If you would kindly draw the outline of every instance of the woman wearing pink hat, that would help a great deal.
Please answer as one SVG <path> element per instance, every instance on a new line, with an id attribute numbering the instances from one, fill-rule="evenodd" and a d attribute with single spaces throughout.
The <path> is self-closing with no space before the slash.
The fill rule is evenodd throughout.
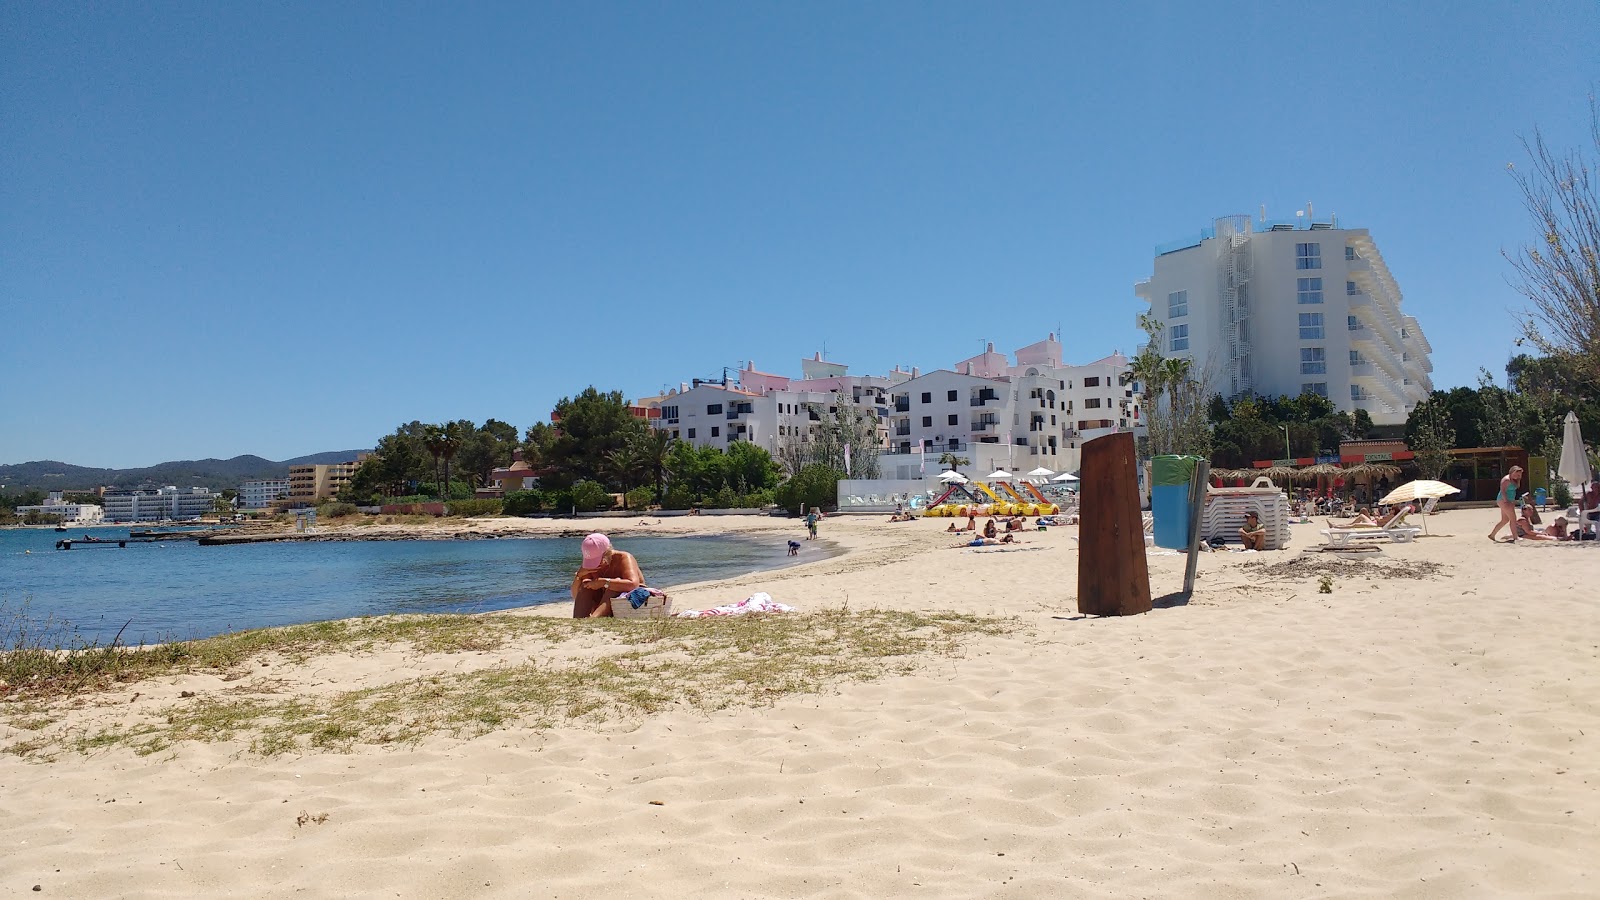
<path id="1" fill-rule="evenodd" d="M 574 618 L 607 617 L 612 616 L 611 601 L 645 584 L 633 554 L 614 549 L 606 534 L 592 533 L 583 539 L 581 567 L 574 576 L 571 591 L 574 603 L 573 614 Z"/>

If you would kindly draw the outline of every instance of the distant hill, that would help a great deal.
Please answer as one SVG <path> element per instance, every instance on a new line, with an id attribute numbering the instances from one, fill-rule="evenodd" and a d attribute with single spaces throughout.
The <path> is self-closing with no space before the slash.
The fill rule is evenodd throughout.
<path id="1" fill-rule="evenodd" d="M 243 455 L 224 460 L 210 459 L 165 462 L 151 467 L 126 469 L 112 469 L 84 467 L 57 461 L 37 461 L 0 466 L 0 481 L 5 493 L 14 494 L 31 490 L 88 491 L 100 486 L 133 487 L 149 484 L 185 487 L 198 486 L 218 490 L 237 487 L 243 481 L 286 476 L 290 465 L 323 464 L 353 460 L 362 450 L 349 450 L 318 453 L 278 462 L 253 455 Z"/>

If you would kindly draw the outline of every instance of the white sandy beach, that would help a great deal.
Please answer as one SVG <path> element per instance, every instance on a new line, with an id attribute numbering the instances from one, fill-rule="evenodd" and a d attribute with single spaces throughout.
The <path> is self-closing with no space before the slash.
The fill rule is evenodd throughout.
<path id="1" fill-rule="evenodd" d="M 958 657 L 929 656 L 919 671 L 714 713 L 677 709 L 599 726 L 504 727 L 467 740 L 438 735 L 414 744 L 259 757 L 244 740 L 182 744 L 145 757 L 123 747 L 42 759 L 0 753 L 0 892 L 43 897 L 615 897 L 1158 896 L 1591 897 L 1600 891 L 1600 546 L 1489 544 L 1492 510 L 1457 510 L 1429 518 L 1430 536 L 1369 555 L 1361 572 L 1338 571 L 1326 595 L 1310 567 L 1340 559 L 1305 553 L 1320 526 L 1296 525 L 1286 552 L 1205 554 L 1194 598 L 1178 604 L 1183 556 L 1152 550 L 1153 613 L 1115 620 L 1076 616 L 1077 527 L 1025 534 L 1021 549 L 957 550 L 942 518 L 890 525 L 880 517 L 830 517 L 821 532 L 847 552 L 787 569 L 674 590 L 677 607 L 707 607 L 763 591 L 806 612 L 839 607 L 941 610 L 1017 618 L 1011 634 L 973 638 Z M 272 678 L 282 692 L 322 695 L 423 673 L 519 662 L 515 649 L 426 656 L 398 649 L 267 663 L 242 683 L 195 674 L 128 685 L 74 714 L 85 720 L 156 714 L 186 689 L 205 695 Z M 739 532 L 781 543 L 804 532 L 794 520 L 700 517 L 662 520 L 652 533 Z M 24 729 L 0 723 L 0 748 L 30 737 Z M 589 523 L 549 522 L 549 530 L 585 531 Z M 613 533 L 646 527 L 621 519 Z"/>

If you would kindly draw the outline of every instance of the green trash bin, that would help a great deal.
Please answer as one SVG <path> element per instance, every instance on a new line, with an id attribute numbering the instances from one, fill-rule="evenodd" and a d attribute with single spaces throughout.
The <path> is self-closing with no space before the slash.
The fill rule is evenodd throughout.
<path id="1" fill-rule="evenodd" d="M 1197 464 L 1203 457 L 1180 455 L 1164 455 L 1151 458 L 1151 508 L 1154 519 L 1154 545 L 1170 549 L 1187 549 L 1189 543 L 1190 511 L 1189 487 Z"/>

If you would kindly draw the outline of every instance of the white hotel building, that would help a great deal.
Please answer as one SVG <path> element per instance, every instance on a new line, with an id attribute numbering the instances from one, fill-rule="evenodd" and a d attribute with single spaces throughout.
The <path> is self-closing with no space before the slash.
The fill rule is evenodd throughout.
<path id="1" fill-rule="evenodd" d="M 1254 223 L 1248 215 L 1222 218 L 1196 238 L 1158 247 L 1151 277 L 1134 288 L 1164 327 L 1158 348 L 1162 355 L 1189 358 L 1209 389 L 1228 397 L 1321 394 L 1345 412 L 1365 409 L 1377 425 L 1403 424 L 1412 408 L 1432 392 L 1430 347 L 1416 319 L 1402 313 L 1402 292 L 1366 229 L 1339 229 L 1332 223 Z"/>
<path id="2" fill-rule="evenodd" d="M 197 486 L 183 491 L 174 486 L 166 486 L 159 489 L 123 489 L 106 491 L 103 496 L 105 520 L 111 523 L 197 519 L 215 513 L 215 499 L 220 496 L 205 488 Z"/>
<path id="3" fill-rule="evenodd" d="M 288 496 L 290 491 L 290 480 L 286 477 L 279 479 L 266 479 L 242 482 L 239 491 L 239 506 L 243 509 L 265 509 L 271 507 L 274 501 Z"/>
<path id="4" fill-rule="evenodd" d="M 956 363 L 952 369 L 928 372 L 895 370 L 884 376 L 849 376 L 845 366 L 815 358 L 802 360 L 802 379 L 792 379 L 755 370 L 752 363 L 739 370 L 738 384 L 702 383 L 638 402 L 661 409 L 654 426 L 697 446 L 727 447 L 732 441 L 751 441 L 776 454 L 781 446 L 807 442 L 844 391 L 879 420 L 880 467 L 884 478 L 910 478 L 938 472 L 938 456 L 950 451 L 971 461 L 970 471 L 1012 465 L 1028 470 L 1041 466 L 1060 472 L 1077 469 L 1081 443 L 1097 436 L 1141 427 L 1138 386 L 1127 382 L 1128 358 L 1118 354 L 1079 367 L 1062 364 L 1060 342 L 1052 336 L 1016 351 L 1016 364 L 989 345 L 983 354 Z"/>

